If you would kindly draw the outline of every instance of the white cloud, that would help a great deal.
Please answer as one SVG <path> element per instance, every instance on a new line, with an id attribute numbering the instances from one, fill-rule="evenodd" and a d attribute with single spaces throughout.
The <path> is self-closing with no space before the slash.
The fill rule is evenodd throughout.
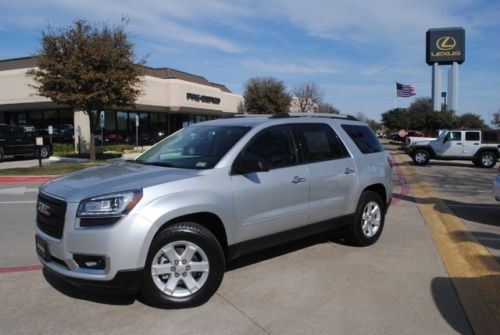
<path id="1" fill-rule="evenodd" d="M 303 60 L 299 62 L 292 62 L 275 59 L 264 60 L 258 59 L 251 60 L 244 60 L 242 63 L 245 68 L 250 69 L 258 73 L 274 75 L 279 74 L 292 74 L 315 75 L 337 75 L 342 73 L 341 66 L 336 65 L 332 62 L 321 60 Z"/>

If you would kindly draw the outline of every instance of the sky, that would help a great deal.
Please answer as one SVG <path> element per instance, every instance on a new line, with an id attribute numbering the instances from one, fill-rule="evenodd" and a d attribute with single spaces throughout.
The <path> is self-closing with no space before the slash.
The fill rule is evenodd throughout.
<path id="1" fill-rule="evenodd" d="M 126 29 L 135 45 L 138 58 L 146 57 L 147 65 L 153 67 L 168 67 L 203 76 L 210 81 L 226 85 L 233 93 L 242 94 L 247 80 L 252 77 L 269 76 L 283 81 L 289 90 L 306 83 L 315 82 L 323 91 L 323 100 L 340 109 L 342 113 L 356 115 L 360 113 L 379 122 L 382 112 L 395 108 L 395 81 L 415 86 L 417 95 L 410 98 L 397 98 L 397 107 L 407 107 L 415 98 L 431 96 L 431 67 L 425 63 L 425 33 L 429 28 L 462 27 L 466 30 L 466 45 L 465 62 L 459 67 L 459 87 L 458 114 L 476 113 L 488 123 L 492 118 L 492 114 L 500 109 L 500 0 L 423 0 L 413 1 L 399 0 L 143 0 L 139 1 L 125 0 L 0 0 L 0 60 L 35 55 L 40 48 L 39 38 L 48 26 L 63 27 L 70 25 L 77 19 L 85 19 L 94 24 L 118 24 L 124 16 L 129 22 Z M 441 66 L 443 74 L 443 91 L 446 87 L 448 66 Z"/>

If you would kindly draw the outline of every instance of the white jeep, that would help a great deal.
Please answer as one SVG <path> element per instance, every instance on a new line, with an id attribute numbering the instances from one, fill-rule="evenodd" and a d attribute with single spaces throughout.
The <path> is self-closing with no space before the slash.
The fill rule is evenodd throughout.
<path id="1" fill-rule="evenodd" d="M 459 130 L 445 130 L 441 132 L 438 138 L 434 140 L 418 141 L 411 143 L 406 149 L 407 154 L 411 156 L 416 165 L 426 165 L 430 159 L 443 160 L 470 160 L 477 166 L 488 168 L 494 167 L 500 155 L 499 149 L 500 147 L 500 130 L 479 130 L 461 129 Z"/>

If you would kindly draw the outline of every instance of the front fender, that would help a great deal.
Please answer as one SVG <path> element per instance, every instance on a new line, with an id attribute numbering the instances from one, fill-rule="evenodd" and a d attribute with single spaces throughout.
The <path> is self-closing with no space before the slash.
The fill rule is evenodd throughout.
<path id="1" fill-rule="evenodd" d="M 233 204 L 231 194 L 225 195 L 220 195 L 214 192 L 206 191 L 186 191 L 175 193 L 161 197 L 151 202 L 141 210 L 143 216 L 148 220 L 153 223 L 146 236 L 143 245 L 140 256 L 140 260 L 144 265 L 151 244 L 154 237 L 164 224 L 179 217 L 192 214 L 205 212 L 213 214 L 219 217 L 223 223 L 227 238 L 228 245 L 234 242 L 233 222 Z"/>

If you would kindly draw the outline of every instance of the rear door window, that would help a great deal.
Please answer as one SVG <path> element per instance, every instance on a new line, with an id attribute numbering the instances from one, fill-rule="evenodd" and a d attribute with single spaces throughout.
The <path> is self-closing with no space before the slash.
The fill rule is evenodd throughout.
<path id="1" fill-rule="evenodd" d="M 380 152 L 384 150 L 382 146 L 376 137 L 376 136 L 372 129 L 367 126 L 361 125 L 349 125 L 345 124 L 341 126 L 353 141 L 362 153 L 365 154 Z"/>
<path id="2" fill-rule="evenodd" d="M 315 162 L 350 157 L 349 153 L 340 139 L 333 129 L 329 126 L 325 124 L 301 124 L 295 126 L 303 143 L 304 162 Z"/>
<path id="3" fill-rule="evenodd" d="M 473 132 L 465 132 L 465 140 L 468 141 L 479 141 L 480 139 L 480 133 L 477 131 Z"/>

